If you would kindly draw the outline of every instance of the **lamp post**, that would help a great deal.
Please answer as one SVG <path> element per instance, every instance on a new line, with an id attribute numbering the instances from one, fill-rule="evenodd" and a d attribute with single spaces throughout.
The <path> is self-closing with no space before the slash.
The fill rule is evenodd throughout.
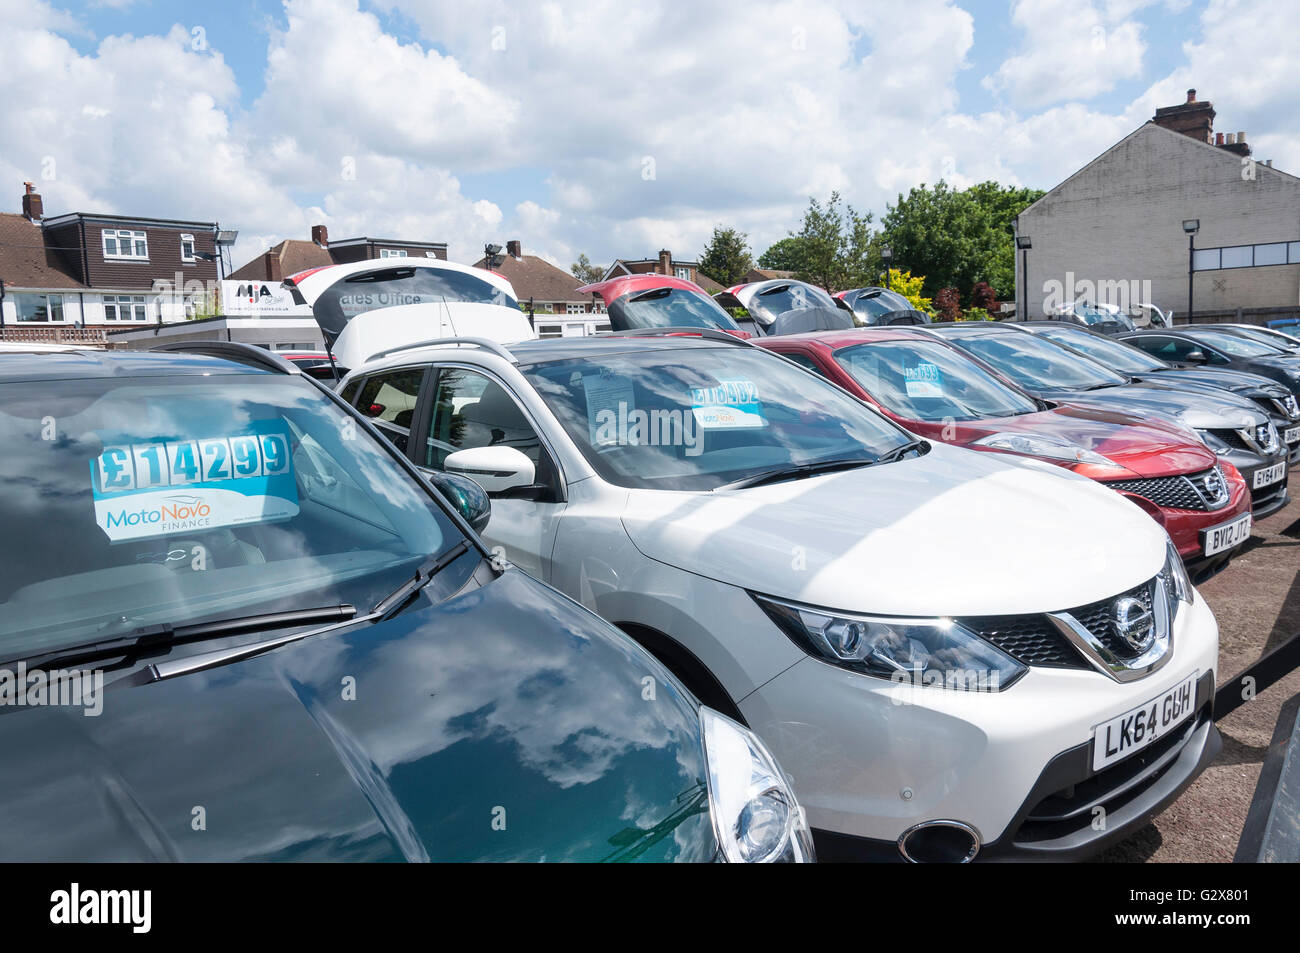
<path id="1" fill-rule="evenodd" d="M 1032 247 L 1032 242 L 1030 237 L 1026 235 L 1016 235 L 1016 247 L 1020 250 L 1022 255 L 1021 278 L 1022 315 L 1021 320 L 1029 320 L 1028 309 L 1028 275 L 1027 270 L 1028 252 Z"/>
<path id="2" fill-rule="evenodd" d="M 1189 324 L 1193 323 L 1193 305 L 1194 253 L 1195 249 L 1194 244 L 1195 236 L 1199 229 L 1199 219 L 1183 220 L 1182 226 L 1184 231 L 1188 235 L 1189 245 L 1188 274 L 1188 312 L 1187 319 Z"/>
<path id="3" fill-rule="evenodd" d="M 881 255 L 885 268 L 885 288 L 890 291 L 890 267 L 893 257 L 892 248 L 888 246 L 882 248 Z"/>

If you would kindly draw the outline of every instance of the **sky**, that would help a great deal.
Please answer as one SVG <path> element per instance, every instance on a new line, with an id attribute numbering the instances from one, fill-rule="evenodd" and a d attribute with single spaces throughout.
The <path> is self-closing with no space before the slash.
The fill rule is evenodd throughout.
<path id="1" fill-rule="evenodd" d="M 452 260 L 474 262 L 486 243 L 520 239 L 525 250 L 567 268 L 582 252 L 598 264 L 671 250 L 678 259 L 697 259 L 716 224 L 745 231 L 755 256 L 797 227 L 811 195 L 823 200 L 833 191 L 878 219 L 907 189 L 943 179 L 959 187 L 986 180 L 1049 189 L 1193 87 L 1217 108 L 1216 131 L 1245 131 L 1257 157 L 1299 173 L 1300 5 L 1296 0 L 709 0 L 560 0 L 526 3 L 389 0 L 243 0 L 198 4 L 151 0 L 0 0 L 0 210 L 17 212 L 24 180 L 37 183 L 47 215 L 81 211 L 214 221 L 239 231 L 235 267 L 284 238 L 308 238 L 312 224 L 326 224 L 333 239 L 361 236 L 447 242 Z"/>

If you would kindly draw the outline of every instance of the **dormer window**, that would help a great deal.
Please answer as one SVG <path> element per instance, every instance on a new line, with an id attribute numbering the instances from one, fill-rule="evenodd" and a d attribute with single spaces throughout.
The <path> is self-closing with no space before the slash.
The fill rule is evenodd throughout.
<path id="1" fill-rule="evenodd" d="M 120 229 L 105 229 L 102 234 L 103 254 L 106 259 L 123 260 L 148 260 L 147 236 L 144 231 Z"/>
<path id="2" fill-rule="evenodd" d="M 385 248 L 380 250 L 380 258 L 403 258 L 408 257 L 408 253 L 406 250 L 398 249 L 389 249 Z"/>
<path id="3" fill-rule="evenodd" d="M 195 253 L 195 240 L 193 234 L 183 234 L 180 236 L 181 258 L 182 262 L 192 263 L 197 261 Z"/>

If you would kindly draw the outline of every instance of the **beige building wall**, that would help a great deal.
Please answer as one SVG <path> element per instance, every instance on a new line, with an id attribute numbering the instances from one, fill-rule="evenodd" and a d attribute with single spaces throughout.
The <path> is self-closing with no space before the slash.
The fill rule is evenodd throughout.
<path id="1" fill-rule="evenodd" d="M 1200 219 L 1197 248 L 1300 240 L 1300 179 L 1224 150 L 1148 122 L 1045 196 L 1019 216 L 1019 234 L 1030 237 L 1027 286 L 1022 285 L 1022 254 L 1017 254 L 1017 305 L 1027 287 L 1029 317 L 1042 317 L 1054 296 L 1067 295 L 1069 301 L 1092 286 L 1115 292 L 1126 290 L 1184 318 L 1187 310 L 1188 240 L 1181 226 L 1184 219 Z M 1195 272 L 1194 304 L 1196 311 L 1233 308 L 1300 306 L 1300 264 Z"/>

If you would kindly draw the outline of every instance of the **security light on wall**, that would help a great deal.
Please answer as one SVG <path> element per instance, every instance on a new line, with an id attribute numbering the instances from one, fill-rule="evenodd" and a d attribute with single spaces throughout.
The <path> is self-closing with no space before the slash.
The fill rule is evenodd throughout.
<path id="1" fill-rule="evenodd" d="M 216 233 L 215 244 L 219 246 L 233 246 L 237 240 L 238 230 L 218 230 Z"/>
<path id="2" fill-rule="evenodd" d="M 1032 248 L 1032 243 L 1029 236 L 1016 236 L 1016 247 L 1023 250 Z"/>
<path id="3" fill-rule="evenodd" d="M 1200 223 L 1199 220 L 1184 220 L 1182 226 L 1185 233 L 1194 234 L 1198 232 Z"/>

